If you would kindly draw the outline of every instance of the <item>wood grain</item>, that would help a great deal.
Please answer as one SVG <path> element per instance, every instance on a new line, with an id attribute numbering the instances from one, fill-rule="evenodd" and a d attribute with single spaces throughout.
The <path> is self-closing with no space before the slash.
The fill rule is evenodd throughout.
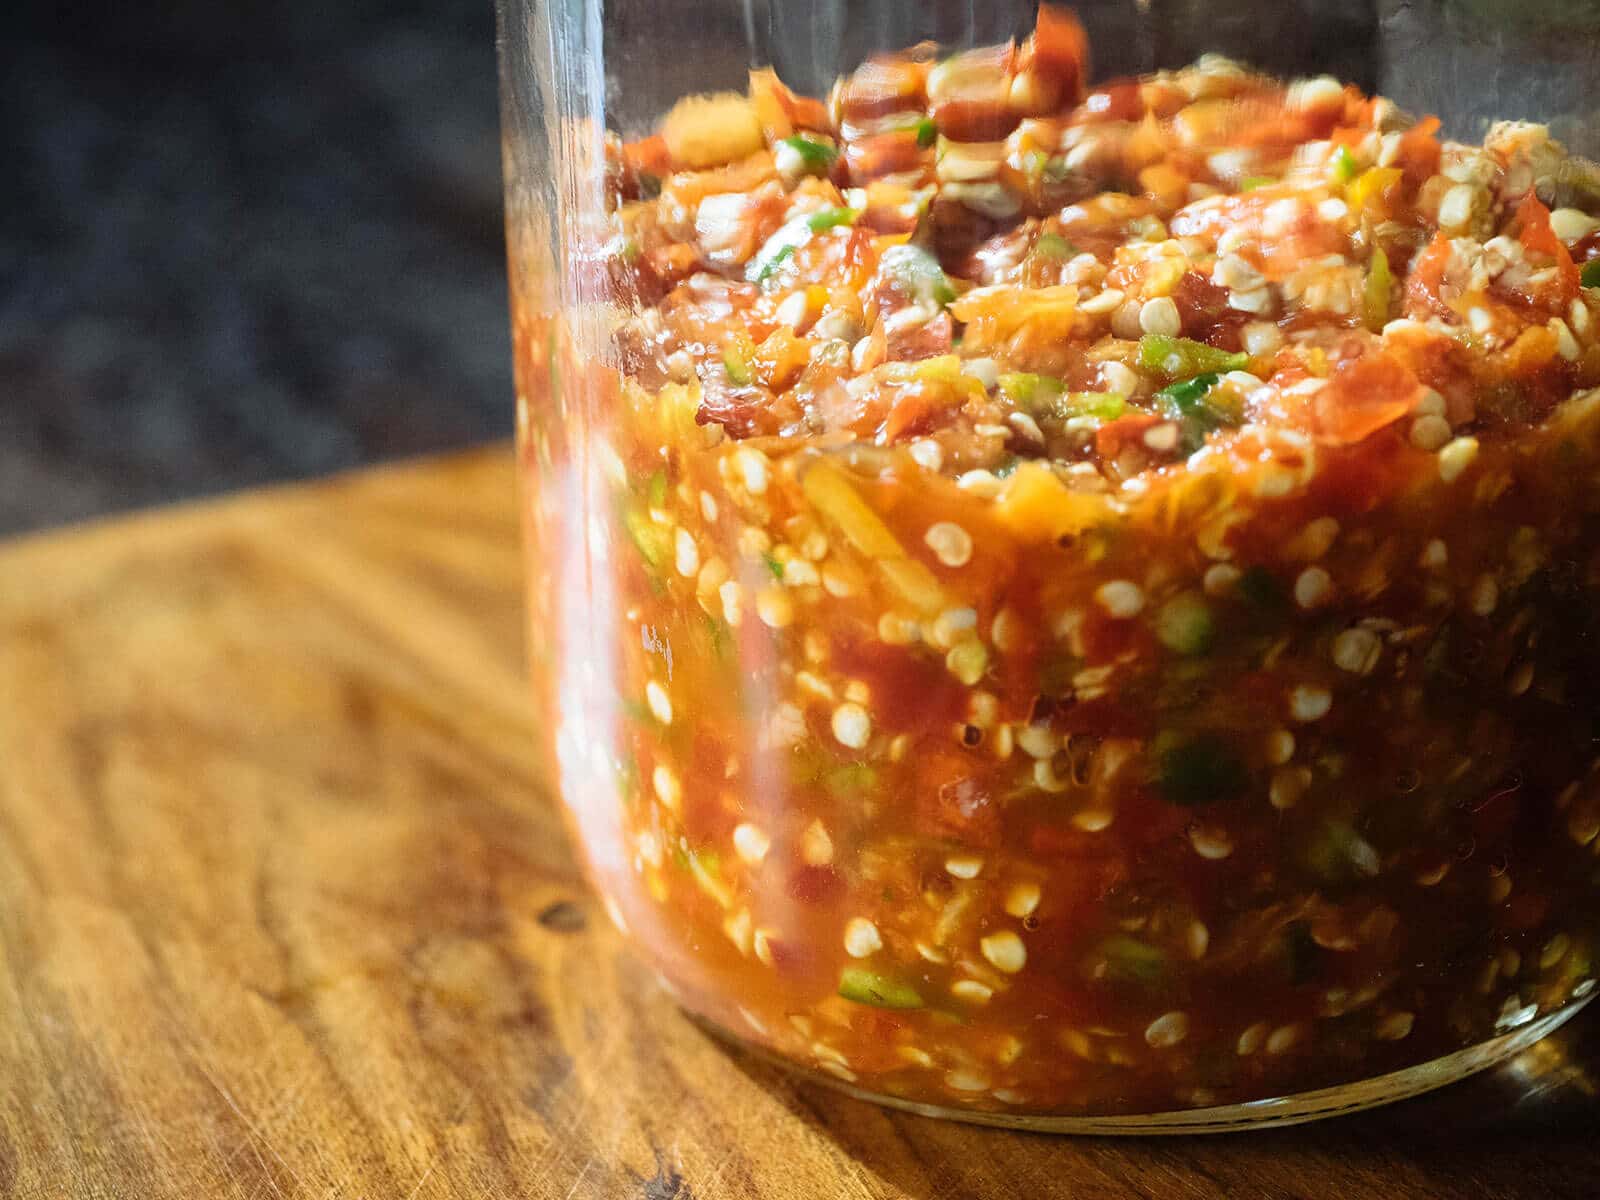
<path id="1" fill-rule="evenodd" d="M 1600 1023 L 1590 1014 L 1496 1073 L 1379 1113 L 1293 1130 L 1207 1139 L 1073 1140 L 985 1131 L 890 1113 L 804 1084 L 713 1041 L 679 1013 L 631 959 L 584 892 L 534 754 L 522 667 L 519 561 L 509 452 L 498 450 L 124 520 L 0 547 L 0 1198 L 208 1199 L 218 1197 L 798 1200 L 805 1198 L 1593 1197 Z"/>

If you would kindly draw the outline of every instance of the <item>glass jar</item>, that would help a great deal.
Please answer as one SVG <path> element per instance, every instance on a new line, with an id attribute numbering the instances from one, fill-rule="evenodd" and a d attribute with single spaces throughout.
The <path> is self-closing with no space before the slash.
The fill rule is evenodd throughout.
<path id="1" fill-rule="evenodd" d="M 534 677 L 561 796 L 607 912 L 687 1009 L 727 1036 L 855 1093 L 928 1113 L 1049 1130 L 1189 1130 L 1296 1121 L 1414 1094 L 1498 1061 L 1568 1018 L 1593 988 L 1600 850 L 1600 602 L 1600 174 L 1525 119 L 1546 121 L 1576 149 L 1594 145 L 1588 10 L 1564 3 L 1188 4 L 1017 5 L 500 0 L 507 208 Z"/>

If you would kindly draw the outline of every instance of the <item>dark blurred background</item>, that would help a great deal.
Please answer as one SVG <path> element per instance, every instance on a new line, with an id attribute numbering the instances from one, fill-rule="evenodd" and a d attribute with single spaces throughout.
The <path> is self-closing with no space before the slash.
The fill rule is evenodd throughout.
<path id="1" fill-rule="evenodd" d="M 493 0 L 159 0 L 154 5 L 88 0 L 8 0 L 0 30 L 0 535 L 110 511 L 472 443 L 510 432 L 511 395 L 500 206 Z M 1445 115 L 1454 132 L 1477 137 L 1488 114 L 1568 118 L 1562 133 L 1600 151 L 1600 0 L 1082 0 L 1101 73 L 1174 65 L 1214 47 L 1286 72 L 1328 70 Z M 797 84 L 831 75 L 834 63 L 904 27 L 956 39 L 1027 29 L 1031 0 L 608 0 L 609 93 L 626 120 L 645 120 L 681 91 L 739 82 L 747 26 Z"/>
<path id="2" fill-rule="evenodd" d="M 280 0 L 276 3 L 169 0 L 148 5 L 11 0 L 9 30 L 0 34 L 0 534 L 138 505 L 475 442 L 510 431 L 511 393 L 500 206 L 492 0 Z"/>

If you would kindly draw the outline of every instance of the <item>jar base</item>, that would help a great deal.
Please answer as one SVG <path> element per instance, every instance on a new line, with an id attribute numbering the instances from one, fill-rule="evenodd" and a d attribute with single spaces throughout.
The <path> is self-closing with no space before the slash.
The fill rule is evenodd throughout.
<path id="1" fill-rule="evenodd" d="M 1148 1114 L 1092 1116 L 994 1112 L 927 1104 L 872 1091 L 803 1067 L 742 1041 L 721 1026 L 690 1012 L 692 1019 L 717 1038 L 802 1077 L 858 1099 L 923 1116 L 1024 1131 L 1061 1134 L 1142 1136 L 1168 1134 L 1224 1133 L 1295 1125 L 1370 1109 L 1433 1091 L 1503 1062 L 1558 1029 L 1590 1002 L 1587 996 L 1505 1034 L 1415 1066 L 1360 1081 L 1283 1096 L 1234 1104 Z"/>

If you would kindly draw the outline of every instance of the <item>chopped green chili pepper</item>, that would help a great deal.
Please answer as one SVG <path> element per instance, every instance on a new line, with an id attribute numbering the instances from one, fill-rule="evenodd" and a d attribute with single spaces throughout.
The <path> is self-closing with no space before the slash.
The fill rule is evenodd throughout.
<path id="1" fill-rule="evenodd" d="M 1245 176 L 1240 183 L 1240 191 L 1250 191 L 1277 183 L 1278 181 L 1275 177 L 1263 176 Z"/>
<path id="2" fill-rule="evenodd" d="M 732 647 L 732 640 L 730 628 L 724 620 L 705 614 L 708 635 L 714 656 L 720 660 L 728 660 Z"/>
<path id="3" fill-rule="evenodd" d="M 1065 259 L 1075 256 L 1078 252 L 1076 247 L 1064 237 L 1054 233 L 1041 235 L 1033 245 L 1033 253 L 1043 258 L 1056 259 Z"/>
<path id="4" fill-rule="evenodd" d="M 871 765 L 863 763 L 848 763 L 829 770 L 823 777 L 824 788 L 834 797 L 842 799 L 858 798 L 869 793 L 878 780 L 878 773 Z"/>
<path id="5" fill-rule="evenodd" d="M 687 868 L 700 889 L 725 908 L 733 902 L 732 890 L 720 879 L 720 856 L 710 850 L 686 850 Z"/>
<path id="6" fill-rule="evenodd" d="M 659 567 L 670 559 L 672 551 L 671 540 L 667 532 L 652 522 L 644 512 L 630 508 L 624 513 L 623 524 L 635 546 L 648 565 L 653 568 Z"/>
<path id="7" fill-rule="evenodd" d="M 737 346 L 731 345 L 724 349 L 723 360 L 723 365 L 729 379 L 734 385 L 743 386 L 749 384 L 751 380 L 750 368 L 741 351 Z"/>
<path id="8" fill-rule="evenodd" d="M 910 127 L 915 130 L 917 143 L 920 148 L 926 148 L 933 145 L 937 135 L 937 126 L 931 118 L 922 118 Z"/>
<path id="9" fill-rule="evenodd" d="M 807 226 L 813 233 L 825 231 L 836 227 L 852 225 L 860 214 L 860 210 L 847 207 L 830 207 L 810 214 L 806 219 Z"/>
<path id="10" fill-rule="evenodd" d="M 784 576 L 784 564 L 780 561 L 769 554 L 763 554 L 763 561 L 769 571 L 775 579 L 781 582 Z"/>
<path id="11" fill-rule="evenodd" d="M 1060 156 L 1048 158 L 1042 169 L 1041 174 L 1043 181 L 1050 183 L 1058 183 L 1065 182 L 1072 173 L 1064 157 Z"/>
<path id="12" fill-rule="evenodd" d="M 1159 983 L 1167 973 L 1167 959 L 1163 951 L 1158 947 L 1123 934 L 1114 934 L 1100 944 L 1095 957 L 1104 961 L 1108 976 L 1122 982 L 1149 985 Z"/>
<path id="13" fill-rule="evenodd" d="M 1379 332 L 1387 322 L 1390 303 L 1390 295 L 1393 279 L 1387 256 L 1382 247 L 1374 249 L 1364 289 L 1364 313 L 1368 330 Z"/>
<path id="14" fill-rule="evenodd" d="M 1205 397 L 1220 381 L 1220 376 L 1214 372 L 1209 372 L 1173 383 L 1155 393 L 1155 398 L 1176 415 L 1187 415 L 1194 411 Z"/>
<path id="15" fill-rule="evenodd" d="M 810 222 L 811 217 L 817 214 L 804 214 L 789 219 L 766 241 L 746 266 L 745 277 L 748 282 L 763 283 L 785 262 L 792 256 L 795 250 L 809 240 L 813 232 Z"/>
<path id="16" fill-rule="evenodd" d="M 1076 417 L 1091 417 L 1108 420 L 1121 416 L 1125 408 L 1126 398 L 1119 393 L 1065 392 L 1061 381 L 1052 377 L 1028 373 L 1008 373 L 1000 376 L 997 385 L 1002 394 L 1018 407 L 1036 416 L 1052 416 L 1064 419 Z"/>
<path id="17" fill-rule="evenodd" d="M 650 507 L 660 509 L 664 507 L 667 496 L 667 478 L 664 470 L 657 470 L 650 478 L 647 489 L 647 496 Z"/>
<path id="18" fill-rule="evenodd" d="M 1332 161 L 1332 171 L 1340 183 L 1347 183 L 1354 179 L 1360 172 L 1360 166 L 1347 147 L 1340 146 L 1334 155 Z"/>
<path id="19" fill-rule="evenodd" d="M 913 243 L 905 243 L 888 248 L 881 257 L 880 264 L 911 298 L 918 301 L 928 301 L 943 307 L 955 299 L 956 293 L 940 264 L 931 252 Z"/>
<path id="20" fill-rule="evenodd" d="M 1381 871 L 1381 861 L 1375 849 L 1348 822 L 1331 818 L 1315 830 L 1304 850 L 1305 865 L 1316 876 L 1329 883 L 1343 883 L 1376 876 Z"/>
<path id="21" fill-rule="evenodd" d="M 1229 389 L 1216 390 L 1221 378 L 1213 372 L 1172 384 L 1156 393 L 1155 397 L 1179 425 L 1183 452 L 1190 455 L 1202 447 L 1208 434 L 1220 428 L 1236 426 L 1242 418 L 1237 396 Z"/>
<path id="22" fill-rule="evenodd" d="M 1033 413 L 1051 410 L 1062 394 L 1062 385 L 1060 381 L 1051 377 L 1032 373 L 1017 372 L 999 375 L 997 386 L 1002 395 L 1017 407 Z"/>
<path id="23" fill-rule="evenodd" d="M 854 1002 L 889 1009 L 914 1009 L 923 1007 L 924 1003 L 919 993 L 910 985 L 890 978 L 864 967 L 847 965 L 841 973 L 838 991 L 839 995 Z"/>
<path id="24" fill-rule="evenodd" d="M 1224 351 L 1195 340 L 1148 333 L 1140 339 L 1140 365 L 1145 369 L 1163 374 L 1170 380 L 1184 379 L 1207 372 L 1221 372 L 1246 369 L 1251 361 L 1248 353 Z"/>
<path id="25" fill-rule="evenodd" d="M 1123 394 L 1114 392 L 1072 392 L 1062 396 L 1057 406 L 1059 415 L 1066 417 L 1093 417 L 1102 420 L 1112 420 L 1122 415 L 1126 408 L 1126 398 Z"/>
<path id="26" fill-rule="evenodd" d="M 1184 592 L 1168 601 L 1158 612 L 1155 619 L 1155 630 L 1159 641 L 1168 648 L 1180 654 L 1199 655 L 1209 650 L 1214 640 L 1215 626 L 1209 606 L 1202 596 L 1194 592 Z"/>
<path id="27" fill-rule="evenodd" d="M 763 283 L 786 261 L 792 256 L 796 248 L 795 244 L 785 244 L 775 249 L 771 255 L 765 254 L 765 249 L 752 260 L 747 272 L 747 278 L 752 282 Z"/>
<path id="28" fill-rule="evenodd" d="M 1216 735 L 1202 733 L 1188 736 L 1165 735 L 1157 739 L 1158 757 L 1157 787 L 1168 802 L 1186 807 L 1200 806 L 1231 799 L 1245 790 L 1249 782 L 1249 773 L 1238 755 L 1226 741 Z M 1164 750 L 1160 748 L 1163 741 L 1170 743 Z"/>
<path id="29" fill-rule="evenodd" d="M 788 147 L 799 155 L 808 169 L 826 171 L 838 157 L 838 149 L 802 135 L 795 135 L 781 140 L 780 144 Z"/>
<path id="30" fill-rule="evenodd" d="M 1580 275 L 1581 286 L 1585 288 L 1600 288 L 1600 258 L 1590 260 L 1583 265 Z"/>

